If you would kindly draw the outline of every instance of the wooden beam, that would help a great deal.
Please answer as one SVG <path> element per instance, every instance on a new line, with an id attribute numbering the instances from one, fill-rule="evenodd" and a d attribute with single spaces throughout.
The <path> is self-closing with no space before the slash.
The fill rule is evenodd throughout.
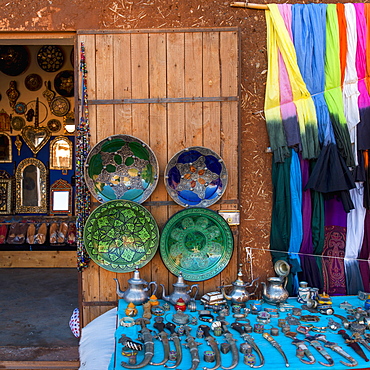
<path id="1" fill-rule="evenodd" d="M 254 9 L 263 10 L 268 10 L 268 6 L 265 4 L 248 3 L 247 1 L 243 2 L 233 2 L 229 5 L 232 7 L 238 7 Z"/>
<path id="2" fill-rule="evenodd" d="M 38 370 L 42 369 L 51 370 L 55 369 L 62 370 L 72 370 L 70 369 L 77 370 L 80 364 L 79 361 L 0 361 L 0 369 L 15 369 L 19 370 L 23 369 L 32 370 Z"/>

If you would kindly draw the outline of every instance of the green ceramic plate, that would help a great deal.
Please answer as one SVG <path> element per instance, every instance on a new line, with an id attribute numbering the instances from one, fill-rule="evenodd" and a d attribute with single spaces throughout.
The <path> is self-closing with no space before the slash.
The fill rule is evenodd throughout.
<path id="1" fill-rule="evenodd" d="M 102 140 L 93 147 L 87 156 L 85 168 L 85 179 L 87 186 L 91 193 L 99 202 L 103 203 L 107 201 L 118 199 L 130 200 L 139 203 L 143 203 L 152 193 L 157 186 L 159 169 L 157 160 L 155 155 L 148 145 L 139 139 L 133 136 L 118 134 L 120 135 L 113 135 Z"/>
<path id="2" fill-rule="evenodd" d="M 146 208 L 135 202 L 124 200 L 114 200 L 105 203 L 96 208 L 90 215 L 86 223 L 84 230 L 84 241 L 86 249 L 92 260 L 102 267 L 110 271 L 123 273 L 134 271 L 136 266 L 140 268 L 147 264 L 153 257 L 157 250 L 159 241 L 159 231 L 156 222 L 151 214 Z"/>
<path id="3" fill-rule="evenodd" d="M 177 213 L 170 218 L 163 229 L 160 240 L 160 252 L 163 262 L 172 274 L 178 275 L 181 271 L 185 279 L 191 281 L 201 281 L 212 278 L 223 270 L 227 265 L 231 258 L 233 251 L 233 236 L 229 226 L 225 220 L 216 212 L 206 208 L 189 208 Z"/>

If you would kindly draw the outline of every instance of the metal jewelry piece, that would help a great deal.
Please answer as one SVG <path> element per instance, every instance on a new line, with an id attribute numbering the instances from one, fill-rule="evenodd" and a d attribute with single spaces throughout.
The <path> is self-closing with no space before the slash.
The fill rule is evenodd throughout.
<path id="1" fill-rule="evenodd" d="M 205 362 L 210 363 L 215 361 L 215 355 L 214 351 L 210 350 L 206 350 L 205 352 L 204 350 L 204 355 L 203 357 Z"/>
<path id="2" fill-rule="evenodd" d="M 220 344 L 220 352 L 224 354 L 227 354 L 230 350 L 230 344 L 226 342 L 224 342 Z"/>
<path id="3" fill-rule="evenodd" d="M 233 336 L 228 330 L 226 321 L 222 321 L 222 327 L 225 339 L 226 339 L 227 343 L 223 343 L 224 346 L 224 344 L 228 344 L 231 350 L 232 356 L 232 362 L 230 366 L 226 367 L 225 367 L 221 365 L 221 368 L 225 370 L 229 370 L 233 369 L 238 365 L 239 361 L 239 354 L 236 343 L 236 339 Z"/>
<path id="4" fill-rule="evenodd" d="M 325 335 L 321 334 L 318 334 L 314 336 L 317 340 L 324 342 L 324 346 L 331 349 L 343 357 L 350 362 L 339 361 L 343 364 L 348 367 L 354 367 L 358 365 L 358 362 L 351 356 L 346 352 L 337 344 L 333 342 L 331 342 L 327 340 Z"/>
<path id="5" fill-rule="evenodd" d="M 135 320 L 131 317 L 124 317 L 122 318 L 121 318 L 119 322 L 121 326 L 126 327 L 131 327 L 135 325 Z"/>
<path id="6" fill-rule="evenodd" d="M 137 369 L 142 368 L 150 363 L 152 358 L 154 354 L 154 347 L 153 338 L 150 331 L 146 326 L 149 322 L 149 320 L 142 318 L 140 318 L 136 320 L 136 324 L 141 325 L 141 333 L 142 339 L 144 343 L 144 358 L 141 363 L 133 365 L 129 363 L 127 363 L 123 361 L 121 362 L 121 366 L 131 369 Z"/>
<path id="7" fill-rule="evenodd" d="M 286 355 L 282 349 L 280 344 L 273 339 L 271 335 L 265 332 L 265 333 L 262 334 L 262 337 L 268 341 L 273 347 L 277 349 L 280 354 L 282 355 L 285 362 L 285 366 L 288 367 L 290 366 L 289 363 L 288 359 Z"/>
<path id="8" fill-rule="evenodd" d="M 203 321 L 204 322 L 208 322 L 210 323 L 214 320 L 214 316 L 211 314 L 200 314 L 199 316 L 199 320 Z"/>

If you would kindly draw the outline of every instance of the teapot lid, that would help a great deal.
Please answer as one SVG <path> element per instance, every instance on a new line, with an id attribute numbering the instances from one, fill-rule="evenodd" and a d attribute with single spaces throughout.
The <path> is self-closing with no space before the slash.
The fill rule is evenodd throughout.
<path id="1" fill-rule="evenodd" d="M 238 277 L 237 280 L 235 280 L 232 284 L 232 285 L 237 286 L 245 286 L 245 284 L 242 278 L 243 277 L 242 270 L 242 266 L 240 263 L 240 266 L 238 274 L 237 273 Z"/>
<path id="2" fill-rule="evenodd" d="M 139 268 L 137 265 L 135 268 L 134 277 L 129 279 L 128 282 L 130 284 L 137 284 L 135 285 L 142 284 L 146 284 L 148 283 L 144 280 L 140 278 Z"/>
<path id="3" fill-rule="evenodd" d="M 184 279 L 181 271 L 180 270 L 178 277 L 177 282 L 172 285 L 175 287 L 185 287 L 189 286 L 184 282 Z"/>

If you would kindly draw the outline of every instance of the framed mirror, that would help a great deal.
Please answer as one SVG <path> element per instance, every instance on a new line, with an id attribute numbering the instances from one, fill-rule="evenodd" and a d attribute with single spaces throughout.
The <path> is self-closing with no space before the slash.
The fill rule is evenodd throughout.
<path id="1" fill-rule="evenodd" d="M 2 178 L 0 178 L 0 214 L 10 214 L 12 213 L 13 185 L 13 180 L 9 178 L 8 179 Z"/>
<path id="2" fill-rule="evenodd" d="M 50 214 L 53 215 L 61 214 L 68 215 L 72 215 L 72 186 L 66 181 L 62 179 L 59 179 L 52 184 L 50 190 Z"/>
<path id="3" fill-rule="evenodd" d="M 0 132 L 0 163 L 8 163 L 12 162 L 12 142 L 10 136 L 4 132 Z"/>
<path id="4" fill-rule="evenodd" d="M 40 160 L 33 158 L 28 158 L 21 161 L 18 166 L 15 173 L 16 181 L 16 213 L 47 213 L 47 174 L 45 165 Z"/>
<path id="5" fill-rule="evenodd" d="M 50 143 L 50 169 L 63 170 L 67 170 L 72 169 L 73 151 L 73 144 L 67 137 L 61 136 L 56 136 Z"/>

